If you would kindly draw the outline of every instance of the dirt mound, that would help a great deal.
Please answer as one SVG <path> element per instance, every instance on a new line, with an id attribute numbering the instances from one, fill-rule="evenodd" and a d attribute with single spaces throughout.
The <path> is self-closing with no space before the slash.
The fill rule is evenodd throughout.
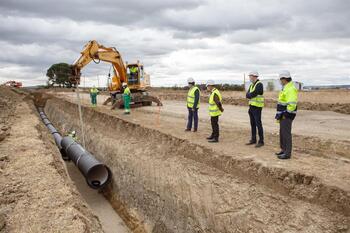
<path id="1" fill-rule="evenodd" d="M 66 172 L 58 151 L 51 140 L 51 135 L 48 135 L 46 128 L 42 125 L 34 111 L 33 106 L 27 103 L 22 100 L 23 96 L 19 96 L 7 88 L 0 88 L 0 104 L 1 106 L 0 117 L 1 128 L 6 129 L 6 138 L 0 142 L 0 232 L 7 232 L 102 232 L 100 222 L 87 207 L 87 204 L 83 201 L 67 176 Z"/>
<path id="2" fill-rule="evenodd" d="M 321 111 L 332 111 L 345 114 L 350 114 L 350 103 L 324 103 L 326 102 L 316 103 L 318 102 L 313 103 L 305 101 L 300 101 L 298 105 L 298 109 L 308 110 Z M 154 95 L 156 95 L 162 100 L 172 100 L 185 101 L 187 93 L 181 91 L 175 92 L 173 91 L 168 93 L 164 91 L 165 92 L 155 92 Z M 248 101 L 244 98 L 236 96 L 225 96 L 226 92 L 223 92 L 223 103 L 225 104 L 243 106 L 248 106 Z M 265 98 L 265 106 L 271 108 L 276 108 L 277 101 L 269 98 Z M 201 97 L 201 101 L 208 102 L 208 96 L 202 95 Z"/>

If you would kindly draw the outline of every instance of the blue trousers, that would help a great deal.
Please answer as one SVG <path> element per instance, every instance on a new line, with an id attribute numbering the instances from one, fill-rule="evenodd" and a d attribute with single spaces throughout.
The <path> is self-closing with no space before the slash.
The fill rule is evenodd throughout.
<path id="1" fill-rule="evenodd" d="M 198 109 L 188 108 L 188 116 L 187 129 L 192 129 L 192 123 L 194 120 L 194 130 L 197 130 L 198 128 Z"/>
<path id="2" fill-rule="evenodd" d="M 251 128 L 251 141 L 255 142 L 257 141 L 256 134 L 257 128 L 258 130 L 259 138 L 259 142 L 264 143 L 264 135 L 262 123 L 261 118 L 262 112 L 262 108 L 257 107 L 253 106 L 250 106 L 249 109 L 248 113 L 249 113 Z"/>

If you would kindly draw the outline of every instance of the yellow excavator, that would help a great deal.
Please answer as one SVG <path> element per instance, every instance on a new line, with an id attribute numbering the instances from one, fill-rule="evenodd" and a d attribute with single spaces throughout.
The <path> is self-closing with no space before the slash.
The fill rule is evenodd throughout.
<path id="1" fill-rule="evenodd" d="M 138 61 L 135 63 L 124 63 L 121 55 L 117 49 L 113 47 L 106 47 L 93 40 L 87 43 L 81 53 L 81 55 L 72 65 L 72 69 L 71 82 L 76 85 L 80 85 L 81 70 L 92 61 L 97 64 L 101 61 L 111 63 L 114 75 L 111 79 L 109 73 L 108 88 L 110 95 L 103 104 L 106 105 L 112 101 L 112 109 L 123 107 L 122 88 L 122 83 L 127 83 L 131 91 L 131 105 L 138 105 L 145 106 L 152 105 L 153 101 L 159 106 L 163 105 L 158 98 L 150 95 L 147 90 L 150 86 L 150 76 L 144 70 L 143 64 Z"/>

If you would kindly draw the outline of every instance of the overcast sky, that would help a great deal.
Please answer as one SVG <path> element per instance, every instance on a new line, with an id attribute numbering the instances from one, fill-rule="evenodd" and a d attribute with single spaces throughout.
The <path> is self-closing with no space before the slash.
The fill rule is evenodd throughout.
<path id="1" fill-rule="evenodd" d="M 45 74 L 50 65 L 60 62 L 73 63 L 86 42 L 93 39 L 108 47 L 116 47 L 122 54 L 125 61 L 133 62 L 139 59 L 144 63 L 145 69 L 151 76 L 152 85 L 183 85 L 188 77 L 194 77 L 199 83 L 211 79 L 228 82 L 243 83 L 243 74 L 253 70 L 259 70 L 262 79 L 276 78 L 279 71 L 285 69 L 290 70 L 294 79 L 309 84 L 350 84 L 350 72 L 349 68 L 350 54 L 350 1 L 346 0 L 174 0 L 130 0 L 126 1 L 114 0 L 62 0 L 58 1 L 46 0 L 0 0 L 0 82 L 13 79 L 21 81 L 26 85 L 46 84 Z M 104 84 L 111 65 L 90 63 L 83 71 L 87 84 L 97 84 L 97 76 L 100 80 L 100 85 Z"/>

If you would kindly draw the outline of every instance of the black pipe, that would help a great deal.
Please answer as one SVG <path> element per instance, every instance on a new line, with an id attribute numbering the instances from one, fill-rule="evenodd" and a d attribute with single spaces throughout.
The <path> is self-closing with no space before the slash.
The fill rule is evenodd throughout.
<path id="1" fill-rule="evenodd" d="M 49 120 L 43 111 L 43 108 L 38 108 L 39 114 L 43 122 L 46 126 L 54 138 L 55 142 L 59 149 L 64 160 L 72 160 L 79 169 L 84 176 L 88 185 L 92 188 L 97 189 L 102 187 L 106 185 L 110 180 L 111 176 L 111 172 L 109 168 L 105 165 L 98 161 L 92 154 L 87 151 L 70 136 L 62 137 L 53 125 Z"/>
<path id="2" fill-rule="evenodd" d="M 107 184 L 111 176 L 111 173 L 108 167 L 103 164 L 94 158 L 94 156 L 84 149 L 81 145 L 76 142 L 70 137 L 63 137 L 61 144 L 62 148 L 69 157 L 75 164 L 83 174 L 89 186 L 93 188 L 99 188 Z"/>

